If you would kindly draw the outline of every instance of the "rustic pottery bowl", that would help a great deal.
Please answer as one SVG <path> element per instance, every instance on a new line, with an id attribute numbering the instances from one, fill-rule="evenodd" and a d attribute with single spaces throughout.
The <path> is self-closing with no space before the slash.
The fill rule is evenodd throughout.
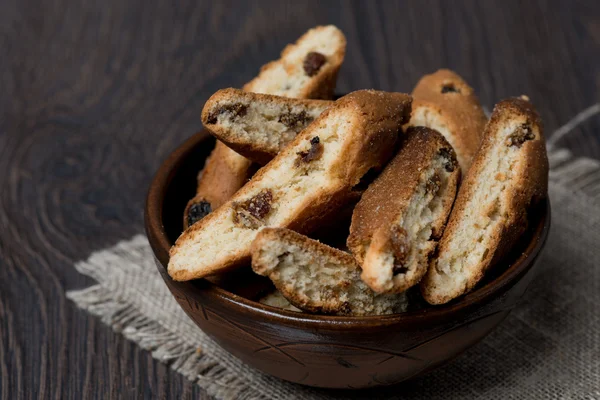
<path id="1" fill-rule="evenodd" d="M 173 152 L 161 166 L 153 180 L 148 194 L 145 212 L 146 231 L 155 255 L 157 266 L 167 286 L 182 308 L 197 325 L 225 349 L 248 364 L 266 373 L 289 381 L 318 387 L 337 388 L 362 388 L 393 384 L 421 375 L 451 360 L 486 336 L 510 313 L 524 293 L 532 279 L 550 227 L 550 208 L 547 202 L 538 207 L 530 223 L 530 231 L 523 237 L 512 255 L 498 265 L 476 289 L 467 295 L 448 304 L 436 307 L 426 305 L 403 314 L 371 317 L 343 317 L 321 316 L 282 310 L 254 302 L 270 283 L 244 269 L 217 284 L 204 279 L 188 282 L 175 282 L 166 274 L 170 247 L 182 231 L 182 214 L 187 200 L 194 196 L 196 177 L 215 141 L 204 131 L 189 139 Z"/>

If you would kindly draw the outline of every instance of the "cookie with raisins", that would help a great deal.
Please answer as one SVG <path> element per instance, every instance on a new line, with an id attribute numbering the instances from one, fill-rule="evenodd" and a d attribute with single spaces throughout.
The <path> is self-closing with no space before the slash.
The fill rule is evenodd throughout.
<path id="1" fill-rule="evenodd" d="M 424 127 L 412 127 L 407 130 L 407 136 L 399 152 L 366 190 L 354 210 L 347 245 L 362 266 L 362 280 L 378 293 L 400 293 L 419 283 L 428 268 L 430 258 L 434 252 L 455 199 L 460 173 L 454 150 L 439 132 Z"/>
<path id="2" fill-rule="evenodd" d="M 428 271 L 421 283 L 421 291 L 425 300 L 431 304 L 443 304 L 473 289 L 490 267 L 505 257 L 516 241 L 527 229 L 529 211 L 547 196 L 548 174 L 548 161 L 540 118 L 527 97 L 505 99 L 497 104 L 485 129 L 481 146 L 461 186 L 447 225 L 439 244 L 437 257 L 431 261 Z"/>
<path id="3" fill-rule="evenodd" d="M 264 165 L 272 159 L 304 129 L 313 121 L 328 107 L 334 102 L 322 100 L 297 99 L 279 96 L 252 93 L 230 88 L 218 91 L 207 101 L 202 112 L 202 120 L 205 127 L 219 140 L 238 153 L 255 162 Z"/>

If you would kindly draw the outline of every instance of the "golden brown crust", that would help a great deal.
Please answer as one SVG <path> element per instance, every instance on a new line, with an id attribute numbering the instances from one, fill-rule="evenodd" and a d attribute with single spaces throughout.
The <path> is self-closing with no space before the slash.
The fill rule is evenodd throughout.
<path id="1" fill-rule="evenodd" d="M 435 249 L 435 245 L 442 231 L 453 202 L 460 174 L 453 149 L 439 132 L 423 127 L 409 128 L 401 149 L 375 181 L 368 187 L 354 211 L 347 245 L 365 271 L 361 277 L 375 292 L 401 292 L 418 283 L 427 268 L 426 263 L 410 265 L 411 274 L 405 274 L 397 279 L 393 275 L 384 285 L 380 278 L 382 265 L 370 262 L 365 263 L 366 252 L 381 254 L 390 252 L 389 245 L 396 235 L 399 218 L 407 216 L 409 206 L 416 196 L 424 196 L 419 190 L 428 172 L 432 169 L 442 153 L 448 155 L 448 168 L 452 170 L 448 175 L 443 194 L 435 194 L 442 197 L 442 212 L 431 224 L 430 253 Z M 446 164 L 440 168 L 445 170 Z"/>
<path id="2" fill-rule="evenodd" d="M 483 171 L 494 155 L 494 146 L 502 141 L 507 145 L 505 136 L 501 135 L 504 128 L 516 123 L 530 126 L 534 136 L 520 144 L 518 158 L 512 171 L 514 175 L 500 197 L 500 201 L 504 206 L 504 213 L 497 218 L 502 218 L 502 223 L 494 230 L 485 235 L 490 238 L 488 249 L 479 262 L 475 264 L 466 272 L 467 280 L 456 287 L 446 287 L 440 284 L 440 276 L 453 276 L 456 272 L 449 274 L 438 271 L 437 262 L 433 262 L 421 284 L 421 291 L 425 300 L 432 304 L 443 304 L 469 291 L 477 284 L 491 264 L 498 262 L 506 256 L 518 238 L 526 230 L 528 221 L 528 212 L 531 206 L 547 196 L 548 172 L 548 162 L 540 117 L 526 98 L 511 98 L 502 101 L 495 107 L 491 118 L 485 130 L 481 146 L 461 187 L 444 233 L 438 247 L 438 262 L 444 254 L 453 251 L 452 240 L 460 234 L 463 226 L 471 220 L 467 209 L 477 191 L 485 190 Z M 481 213 L 486 215 L 493 214 L 494 209 L 479 209 Z M 495 179 L 504 179 L 500 175 L 504 172 L 497 169 Z"/>
<path id="3" fill-rule="evenodd" d="M 227 259 L 203 266 L 195 264 L 193 269 L 183 267 L 185 260 L 173 261 L 182 246 L 195 246 L 195 237 L 205 231 L 212 231 L 213 221 L 219 221 L 231 212 L 233 202 L 243 201 L 256 195 L 257 190 L 283 184 L 264 176 L 278 170 L 280 166 L 298 158 L 298 151 L 306 145 L 322 129 L 334 129 L 327 124 L 342 123 L 336 132 L 347 146 L 337 153 L 337 161 L 325 171 L 315 173 L 324 175 L 331 180 L 327 191 L 319 193 L 314 192 L 291 209 L 285 209 L 285 204 L 277 204 L 282 214 L 278 216 L 281 226 L 304 232 L 312 231 L 330 214 L 344 205 L 355 196 L 353 188 L 371 168 L 379 168 L 388 160 L 397 140 L 400 128 L 406 121 L 410 112 L 411 97 L 400 93 L 384 93 L 373 91 L 357 91 L 341 98 L 303 131 L 265 167 L 261 168 L 247 184 L 235 194 L 231 200 L 215 211 L 186 230 L 175 243 L 170 252 L 169 274 L 176 280 L 189 280 L 213 274 L 248 261 L 250 244 L 240 243 L 235 250 L 227 253 Z"/>
<path id="4" fill-rule="evenodd" d="M 415 100 L 413 107 L 413 115 L 415 116 L 421 112 L 430 112 L 439 116 L 437 118 L 447 126 L 448 134 L 446 138 L 455 149 L 463 173 L 467 172 L 473 157 L 479 146 L 487 118 L 473 89 L 458 75 L 452 71 L 445 69 L 441 69 L 434 73 L 423 77 L 417 84 L 412 93 Z M 411 121 L 409 125 L 415 125 L 417 121 Z M 436 129 L 436 125 L 428 127 Z"/>
<path id="5" fill-rule="evenodd" d="M 359 184 L 360 178 L 369 171 L 362 171 L 357 179 L 354 169 L 355 165 L 373 165 L 373 155 L 377 154 L 380 159 L 389 160 L 393 155 L 395 147 L 390 145 L 390 132 L 402 133 L 398 130 L 398 121 L 403 125 L 409 121 L 412 104 L 412 97 L 406 94 L 368 90 L 358 90 L 344 97 L 343 104 L 350 113 L 361 114 L 364 119 L 370 121 L 368 129 L 372 134 L 368 135 L 357 136 L 340 151 L 344 155 L 334 167 L 336 174 L 344 179 L 355 179 L 353 186 Z M 346 160 L 353 160 L 354 166 Z"/>
<path id="6" fill-rule="evenodd" d="M 237 89 L 230 88 L 217 91 L 205 104 L 202 113 L 202 121 L 205 127 L 218 139 L 236 152 L 257 163 L 263 165 L 267 163 L 303 128 L 313 120 L 312 115 L 318 115 L 334 102 L 325 100 L 298 99 L 272 95 L 247 92 Z M 237 124 L 239 128 L 243 124 L 247 125 L 251 122 L 244 122 L 250 107 L 258 109 L 262 107 L 270 108 L 269 117 L 276 120 L 296 115 L 303 112 L 304 120 L 295 119 L 293 127 L 289 127 L 287 132 L 275 131 L 269 132 L 265 122 L 265 129 L 255 133 L 255 137 L 249 134 L 241 135 L 232 128 Z M 234 105 L 239 110 L 243 110 L 243 115 L 236 116 L 234 122 L 229 122 L 230 126 L 226 126 L 218 121 L 218 114 L 224 110 L 231 109 Z M 268 141 L 260 138 L 260 135 L 280 136 Z M 273 113 L 274 108 L 281 110 L 279 117 Z M 282 137 L 283 133 L 293 132 L 289 138 Z"/>

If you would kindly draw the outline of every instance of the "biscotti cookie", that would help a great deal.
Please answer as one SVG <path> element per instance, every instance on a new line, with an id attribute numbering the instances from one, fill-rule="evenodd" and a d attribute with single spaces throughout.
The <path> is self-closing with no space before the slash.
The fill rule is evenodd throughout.
<path id="1" fill-rule="evenodd" d="M 301 131 L 333 103 L 332 101 L 299 99 L 263 94 L 252 93 L 230 88 L 218 91 L 207 101 L 202 112 L 202 122 L 216 138 L 238 153 L 253 161 L 263 165 L 267 163 Z"/>
<path id="2" fill-rule="evenodd" d="M 438 257 L 433 260 L 427 273 L 421 284 L 421 290 L 425 300 L 432 304 L 443 304 L 471 290 L 480 280 L 489 266 L 498 262 L 505 256 L 520 235 L 526 230 L 528 223 L 528 209 L 547 196 L 548 162 L 540 118 L 526 97 L 508 99 L 497 104 L 484 133 L 482 144 L 460 189 L 446 228 L 438 247 Z"/>
<path id="3" fill-rule="evenodd" d="M 409 119 L 411 98 L 404 94 L 364 90 L 351 93 L 338 100 L 301 133 L 268 164 L 257 172 L 252 179 L 225 204 L 186 230 L 171 249 L 168 271 L 174 280 L 189 280 L 214 274 L 249 261 L 251 243 L 262 226 L 286 227 L 306 233 L 314 229 L 333 212 L 345 205 L 355 194 L 353 188 L 370 169 L 382 167 L 392 155 L 401 127 Z"/>
<path id="4" fill-rule="evenodd" d="M 295 306 L 303 310 L 314 313 L 354 316 L 379 315 L 405 311 L 406 307 L 406 299 L 404 295 L 376 295 L 360 278 L 360 267 L 354 258 L 349 254 L 333 248 L 288 229 L 276 228 L 264 228 L 257 236 L 252 245 L 252 268 L 258 274 L 268 276 L 286 299 Z"/>
<path id="5" fill-rule="evenodd" d="M 348 243 L 348 247 L 362 266 L 362 279 L 377 293 L 399 293 L 418 283 L 427 270 L 429 258 L 435 250 L 455 198 L 460 172 L 453 149 L 439 132 L 423 127 L 414 127 L 407 130 L 407 137 L 398 153 L 365 192 L 354 210 Z"/>
<path id="6" fill-rule="evenodd" d="M 282 52 L 280 58 L 263 66 L 258 76 L 244 86 L 243 90 L 253 92 L 297 98 L 332 99 L 338 72 L 344 58 L 346 46 L 346 39 L 342 32 L 333 25 L 315 27 L 308 31 L 293 44 L 288 45 Z M 247 159 L 217 140 L 215 147 L 204 168 L 215 173 L 200 173 L 197 197 L 209 203 L 212 211 L 220 205 L 219 201 L 211 202 L 212 198 L 222 199 L 225 193 L 234 193 L 240 189 L 247 177 L 251 173 L 252 163 Z M 184 213 L 184 221 L 188 221 L 188 216 Z M 224 164 L 225 170 L 218 166 Z"/>
<path id="7" fill-rule="evenodd" d="M 459 164 L 464 175 L 468 171 L 474 155 L 478 149 L 487 119 L 483 110 L 473 90 L 460 76 L 449 70 L 442 69 L 432 74 L 424 76 L 415 87 L 412 94 L 414 100 L 411 118 L 409 126 L 425 126 L 442 133 L 455 150 Z"/>
<path id="8" fill-rule="evenodd" d="M 282 52 L 279 60 L 268 63 L 261 68 L 259 75 L 243 87 L 244 91 L 298 98 L 330 99 L 334 90 L 338 72 L 344 59 L 346 46 L 346 39 L 343 33 L 336 27 L 332 25 L 319 26 L 309 30 L 294 43 L 287 46 Z"/>

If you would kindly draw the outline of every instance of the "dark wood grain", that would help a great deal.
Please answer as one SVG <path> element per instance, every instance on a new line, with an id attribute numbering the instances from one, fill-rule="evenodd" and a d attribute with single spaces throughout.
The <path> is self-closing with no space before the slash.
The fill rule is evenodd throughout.
<path id="1" fill-rule="evenodd" d="M 75 272 L 71 265 L 94 251 L 141 232 L 143 201 L 149 181 L 162 159 L 178 144 L 200 128 L 199 114 L 204 101 L 219 88 L 241 85 L 253 77 L 262 63 L 276 57 L 282 47 L 314 24 L 335 23 L 348 37 L 347 59 L 339 75 L 339 92 L 367 87 L 408 92 L 422 74 L 444 66 L 455 69 L 475 87 L 486 106 L 505 96 L 528 93 L 540 111 L 548 133 L 600 98 L 600 4 L 596 1 L 421 1 L 235 2 L 181 1 L 176 3 L 158 1 L 130 1 L 76 2 L 64 0 L 32 1 L 2 0 L 0 4 L 0 259 L 0 398 L 194 398 L 207 396 L 198 388 L 66 300 L 64 290 L 85 287 L 93 282 Z M 580 155 L 600 157 L 600 118 L 593 118 L 560 143 Z"/>

